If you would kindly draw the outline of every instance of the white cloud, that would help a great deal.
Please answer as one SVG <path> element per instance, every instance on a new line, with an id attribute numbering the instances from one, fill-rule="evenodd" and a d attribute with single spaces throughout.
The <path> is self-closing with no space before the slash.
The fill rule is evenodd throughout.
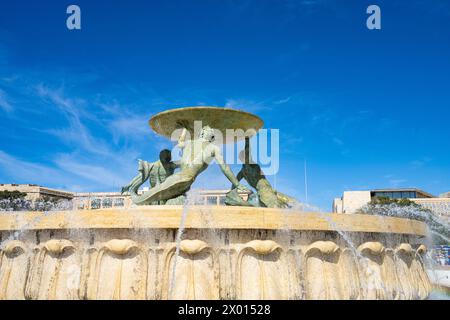
<path id="1" fill-rule="evenodd" d="M 88 128 L 83 124 L 82 117 L 86 117 L 89 118 L 89 116 L 83 109 L 84 100 L 80 99 L 70 99 L 65 97 L 62 90 L 54 90 L 39 84 L 37 87 L 37 92 L 38 96 L 47 101 L 60 110 L 64 115 L 69 123 L 68 127 L 61 129 L 50 129 L 46 131 L 58 137 L 62 140 L 71 144 L 76 147 L 94 154 L 105 155 L 112 155 L 112 152 L 106 143 L 102 140 L 92 136 Z"/>
<path id="2" fill-rule="evenodd" d="M 424 157 L 421 159 L 414 160 L 410 162 L 410 166 L 414 169 L 417 169 L 422 167 L 431 161 L 432 159 L 428 157 Z"/>
<path id="3" fill-rule="evenodd" d="M 0 108 L 4 110 L 6 112 L 11 112 L 13 109 L 12 105 L 10 103 L 5 91 L 1 89 L 0 90 Z"/>
<path id="4" fill-rule="evenodd" d="M 6 150 L 0 152 L 0 176 L 3 182 L 32 183 L 74 191 L 94 191 L 117 190 L 137 173 L 137 159 L 141 158 L 153 161 L 157 159 L 159 150 L 173 146 L 170 141 L 153 133 L 148 124 L 150 113 L 155 113 L 164 103 L 159 96 L 150 93 L 150 98 L 139 98 L 127 104 L 128 97 L 121 89 L 120 95 L 114 93 L 100 94 L 86 90 L 86 81 L 78 79 L 78 74 L 71 79 L 55 80 L 59 78 L 53 74 L 27 72 L 8 77 L 0 77 L 1 84 L 12 90 L 19 98 L 14 109 L 21 119 L 33 119 L 33 131 L 42 136 L 38 138 L 50 140 L 51 147 L 47 148 L 35 146 L 34 150 L 38 151 L 43 163 L 37 163 L 21 158 L 17 155 Z M 2 89 L 0 93 L 0 109 L 12 108 L 10 101 Z M 138 87 L 125 89 L 132 92 L 132 96 L 142 97 L 148 88 L 143 89 Z M 28 124 L 17 121 L 15 125 L 19 128 Z M 116 100 L 117 95 L 121 98 L 120 102 Z M 74 94 L 74 89 L 81 93 Z"/>
<path id="5" fill-rule="evenodd" d="M 145 137 L 147 138 L 153 134 L 144 116 L 134 115 L 125 115 L 114 119 L 110 121 L 108 125 L 116 142 L 120 137 L 128 138 L 141 139 Z"/>
<path id="6" fill-rule="evenodd" d="M 291 96 L 289 96 L 289 97 L 275 101 L 274 104 L 283 104 L 289 102 L 291 100 Z"/>
<path id="7" fill-rule="evenodd" d="M 333 137 L 332 139 L 334 143 L 340 146 L 344 145 L 344 142 L 340 139 L 336 137 Z"/>
<path id="8" fill-rule="evenodd" d="M 58 185 L 60 186 L 65 184 L 70 178 L 61 171 L 48 166 L 27 161 L 17 158 L 5 152 L 0 150 L 0 170 L 8 175 L 13 180 L 10 182 L 23 183 L 27 183 L 46 184 L 54 186 Z"/>
<path id="9" fill-rule="evenodd" d="M 89 159 L 82 159 L 73 155 L 58 155 L 53 163 L 46 165 L 32 162 L 20 159 L 5 152 L 0 150 L 0 171 L 9 179 L 8 183 L 34 183 L 40 185 L 68 190 L 74 192 L 101 190 L 119 190 L 119 187 L 131 178 L 130 173 L 136 169 L 134 163 L 129 165 L 123 165 L 124 159 L 119 157 L 118 162 L 106 162 L 106 164 L 91 164 Z M 124 158 L 132 157 L 133 155 L 125 153 Z"/>
<path id="10" fill-rule="evenodd" d="M 404 184 L 407 180 L 405 179 L 391 179 L 388 181 L 390 186 L 395 188 L 399 187 Z"/>
<path id="11" fill-rule="evenodd" d="M 106 166 L 95 165 L 84 162 L 78 161 L 73 157 L 69 155 L 61 155 L 55 159 L 55 163 L 62 169 L 73 174 L 94 182 L 99 185 L 104 186 L 110 187 L 111 189 L 125 183 L 127 179 L 119 174 L 117 174 L 117 164 L 109 164 L 108 162 Z"/>
<path id="12" fill-rule="evenodd" d="M 230 108 L 241 110 L 249 112 L 256 112 L 264 110 L 269 110 L 272 108 L 262 103 L 264 102 L 256 102 L 252 100 L 240 99 L 227 99 L 226 102 L 225 107 Z"/>
<path id="13" fill-rule="evenodd" d="M 301 4 L 304 5 L 317 5 L 322 3 L 324 1 L 316 0 L 305 0 L 301 1 Z"/>
<path id="14" fill-rule="evenodd" d="M 33 183 L 76 191 L 111 190 L 118 190 L 120 186 L 133 176 L 136 170 L 136 159 L 141 154 L 133 148 L 136 143 L 120 146 L 112 142 L 114 135 L 128 136 L 132 133 L 142 135 L 151 135 L 145 116 L 139 117 L 122 108 L 122 113 L 104 109 L 101 120 L 97 119 L 95 113 L 87 112 L 85 108 L 86 100 L 75 98 L 68 98 L 62 89 L 53 89 L 41 84 L 31 86 L 35 89 L 32 94 L 36 94 L 51 109 L 44 112 L 57 112 L 63 115 L 62 128 L 50 128 L 42 131 L 57 136 L 71 148 L 70 153 L 60 154 L 50 154 L 45 157 L 54 159 L 46 164 L 39 164 L 19 159 L 14 156 L 2 151 L 0 155 L 0 172 L 4 173 L 4 177 L 18 183 Z M 93 135 L 87 125 L 96 125 L 97 136 Z M 99 131 L 105 135 L 101 138 L 97 135 Z"/>

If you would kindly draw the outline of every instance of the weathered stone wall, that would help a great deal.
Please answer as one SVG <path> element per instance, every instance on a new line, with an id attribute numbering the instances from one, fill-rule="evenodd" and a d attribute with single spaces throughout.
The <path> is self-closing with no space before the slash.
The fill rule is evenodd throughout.
<path id="1" fill-rule="evenodd" d="M 179 256 L 176 252 L 176 229 L 61 229 L 47 230 L 1 231 L 0 272 L 0 299 L 426 299 L 431 289 L 421 258 L 426 249 L 418 235 L 359 232 L 347 233 L 345 239 L 336 231 L 204 229 L 187 229 L 179 245 Z"/>

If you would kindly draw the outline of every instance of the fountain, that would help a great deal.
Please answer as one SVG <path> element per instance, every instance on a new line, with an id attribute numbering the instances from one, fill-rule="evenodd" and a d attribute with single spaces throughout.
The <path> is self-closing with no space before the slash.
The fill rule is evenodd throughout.
<path id="1" fill-rule="evenodd" d="M 181 164 L 165 158 L 153 163 L 141 162 L 139 175 L 122 191 L 130 193 L 135 204 L 131 208 L 42 212 L 16 212 L 0 213 L 0 299 L 427 299 L 432 288 L 424 268 L 422 256 L 426 253 L 425 241 L 427 226 L 422 222 L 409 219 L 359 214 L 335 214 L 305 211 L 294 205 L 287 208 L 292 199 L 274 190 L 262 175 L 254 176 L 251 166 L 242 177 L 252 182 L 256 176 L 258 204 L 236 200 L 234 190 L 246 190 L 224 162 L 216 149 L 207 143 L 226 129 L 243 129 L 242 140 L 262 128 L 262 120 L 252 114 L 224 108 L 200 107 L 169 110 L 153 117 L 149 124 L 158 133 L 169 137 L 175 129 L 181 129 L 179 143 L 184 149 Z M 233 206 L 204 206 L 191 203 L 189 187 L 208 164 L 203 158 L 214 157 L 233 186 L 228 199 L 238 203 Z M 147 178 L 153 187 L 141 195 L 137 190 Z M 204 126 L 197 133 L 192 124 L 193 120 L 201 120 Z M 197 163 L 183 157 L 200 154 L 202 159 Z M 181 170 L 167 170 L 173 165 Z M 193 134 L 192 140 L 185 137 Z"/>

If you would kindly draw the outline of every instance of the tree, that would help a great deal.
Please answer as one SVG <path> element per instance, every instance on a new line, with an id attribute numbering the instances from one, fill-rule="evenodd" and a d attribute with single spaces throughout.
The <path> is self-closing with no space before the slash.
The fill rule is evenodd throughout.
<path id="1" fill-rule="evenodd" d="M 0 190 L 0 200 L 4 200 L 5 199 L 11 200 L 25 198 L 25 196 L 28 194 L 18 191 L 19 190 L 10 191 L 6 190 L 2 190 L 1 192 Z"/>
<path id="2" fill-rule="evenodd" d="M 45 196 L 40 197 L 34 201 L 29 200 L 25 198 L 27 194 L 16 190 L 12 191 L 4 191 L 0 191 L 0 211 L 43 211 L 66 210 L 72 210 L 72 201 L 65 199 L 58 199 L 53 197 Z"/>

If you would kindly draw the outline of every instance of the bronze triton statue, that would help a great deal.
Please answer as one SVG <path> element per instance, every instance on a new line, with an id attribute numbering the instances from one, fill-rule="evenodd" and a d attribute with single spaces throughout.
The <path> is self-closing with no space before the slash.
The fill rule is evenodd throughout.
<path id="1" fill-rule="evenodd" d="M 234 205 L 272 207 L 288 207 L 295 203 L 294 199 L 274 190 L 264 175 L 259 165 L 251 161 L 249 142 L 249 137 L 255 134 L 263 125 L 262 120 L 253 114 L 232 109 L 215 107 L 189 107 L 164 111 L 152 117 L 149 122 L 153 130 L 162 135 L 172 138 L 175 131 L 180 130 L 177 146 L 182 150 L 181 161 L 171 162 L 171 155 L 169 150 L 163 150 L 160 154 L 160 160 L 152 163 L 140 160 L 139 165 L 139 174 L 126 186 L 122 187 L 122 193 L 129 191 L 131 195 L 133 203 L 138 205 L 159 204 L 180 204 L 184 199 L 184 195 L 190 188 L 199 174 L 206 170 L 212 160 L 216 160 L 222 172 L 232 184 L 232 189 L 227 195 L 225 204 Z M 230 168 L 224 161 L 221 150 L 215 142 L 219 133 L 226 140 L 220 142 L 226 143 L 245 138 L 245 149 L 239 156 L 244 165 L 236 178 Z M 239 196 L 239 192 L 252 192 L 239 182 L 243 177 L 257 192 L 258 203 L 253 203 L 256 195 L 249 196 L 251 201 L 245 201 Z M 149 178 L 151 189 L 138 195 L 138 188 Z M 201 123 L 198 132 L 194 131 L 197 121 Z M 232 137 L 227 136 L 230 130 L 234 133 Z M 180 171 L 175 172 L 178 167 Z"/>
<path id="2" fill-rule="evenodd" d="M 122 192 L 130 191 L 133 203 L 138 205 L 159 204 L 178 204 L 176 199 L 181 199 L 190 188 L 197 176 L 207 168 L 212 160 L 216 160 L 224 174 L 237 191 L 250 192 L 247 187 L 241 185 L 229 167 L 224 161 L 221 150 L 215 143 L 216 133 L 220 132 L 222 137 L 226 135 L 228 129 L 255 133 L 261 128 L 263 123 L 261 119 L 249 113 L 232 109 L 215 107 L 189 107 L 164 111 L 152 117 L 149 122 L 154 131 L 171 139 L 176 129 L 181 131 L 177 145 L 182 151 L 181 160 L 177 162 L 172 162 L 169 155 L 165 152 L 160 160 L 154 163 L 140 162 L 139 174 L 126 186 L 122 188 Z M 150 177 L 151 189 L 138 195 L 137 189 Z M 196 121 L 202 122 L 198 133 L 194 129 Z M 175 172 L 175 168 L 179 168 L 179 171 Z M 186 137 L 189 132 L 189 138 Z"/>
<path id="3" fill-rule="evenodd" d="M 179 164 L 171 160 L 171 154 L 170 150 L 165 149 L 160 152 L 159 161 L 152 162 L 148 162 L 143 160 L 139 160 L 138 170 L 139 174 L 132 179 L 128 185 L 122 187 L 121 193 L 130 192 L 132 197 L 136 197 L 138 194 L 138 189 L 148 180 L 152 188 L 164 182 L 168 176 L 170 176 L 174 173 L 175 169 L 179 167 Z M 160 201 L 156 201 L 150 204 L 165 204 L 165 199 Z"/>
<path id="4" fill-rule="evenodd" d="M 155 185 L 154 187 L 140 195 L 132 194 L 133 202 L 139 205 L 150 204 L 155 201 L 165 201 L 182 195 L 188 191 L 198 175 L 205 170 L 213 159 L 216 160 L 224 174 L 236 189 L 240 191 L 250 191 L 246 187 L 240 184 L 229 167 L 224 161 L 219 147 L 213 144 L 215 138 L 213 129 L 208 126 L 206 126 L 201 129 L 200 135 L 192 140 L 186 140 L 185 137 L 188 129 L 184 128 L 178 142 L 178 147 L 183 150 L 182 157 L 180 163 L 180 171 L 169 176 L 160 184 Z"/>
<path id="5" fill-rule="evenodd" d="M 236 177 L 239 181 L 243 178 L 248 182 L 250 186 L 256 189 L 259 202 L 259 206 L 274 208 L 285 208 L 294 206 L 298 201 L 293 198 L 288 196 L 273 189 L 260 167 L 257 163 L 253 162 L 251 155 L 250 148 L 249 138 L 245 137 L 245 149 L 240 152 L 239 158 L 243 164 L 242 168 Z M 245 201 L 239 197 L 237 190 L 236 191 L 232 185 L 232 190 L 227 195 L 225 202 L 227 205 L 252 206 L 258 205 L 252 202 L 253 198 L 249 201 Z"/>

